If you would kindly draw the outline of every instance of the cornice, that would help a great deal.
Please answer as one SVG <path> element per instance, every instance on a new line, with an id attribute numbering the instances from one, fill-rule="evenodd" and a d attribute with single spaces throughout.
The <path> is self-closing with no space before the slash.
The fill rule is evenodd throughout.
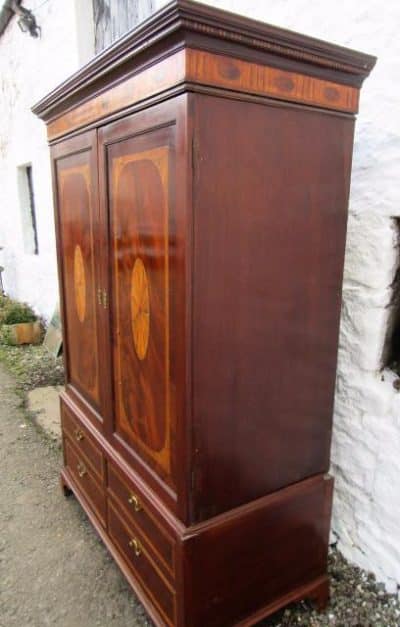
<path id="1" fill-rule="evenodd" d="M 92 60 L 36 104 L 31 111 L 45 120 L 50 119 L 55 108 L 60 109 L 68 106 L 83 90 L 96 92 L 96 84 L 110 76 L 127 66 L 131 68 L 137 58 L 145 52 L 149 53 L 157 45 L 159 49 L 165 41 L 166 49 L 173 38 L 184 45 L 187 35 L 198 39 L 197 44 L 199 48 L 212 46 L 224 53 L 224 46 L 233 45 L 247 54 L 257 51 L 259 61 L 265 56 L 265 63 L 281 61 L 287 63 L 300 64 L 302 69 L 329 79 L 359 87 L 370 72 L 376 61 L 375 57 L 228 12 L 189 0 L 173 0 Z"/>

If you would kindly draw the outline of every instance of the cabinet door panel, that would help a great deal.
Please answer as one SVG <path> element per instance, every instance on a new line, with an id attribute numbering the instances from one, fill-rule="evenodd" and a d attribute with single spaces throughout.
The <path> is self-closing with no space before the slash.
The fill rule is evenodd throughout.
<path id="1" fill-rule="evenodd" d="M 188 201 L 191 197 L 189 153 L 187 149 L 188 137 L 187 96 L 179 96 L 166 102 L 139 112 L 99 129 L 99 149 L 100 211 L 108 225 L 105 247 L 107 252 L 109 304 L 110 379 L 112 387 L 104 430 L 111 444 L 168 506 L 185 521 L 188 515 L 187 487 L 190 461 L 188 446 L 190 424 L 187 418 L 190 395 L 188 365 L 190 344 L 186 341 L 190 318 L 187 307 L 190 302 L 190 244 L 187 237 L 191 227 Z"/>
<path id="2" fill-rule="evenodd" d="M 169 411 L 168 394 L 169 344 L 167 318 L 168 314 L 168 236 L 167 232 L 168 170 L 168 147 L 164 146 L 153 150 L 133 152 L 134 146 L 129 145 L 129 154 L 116 159 L 113 166 L 112 183 L 115 200 L 112 216 L 112 236 L 114 288 L 115 352 L 116 412 L 116 423 L 140 444 L 153 457 L 164 467 L 168 469 L 169 445 Z"/>
<path id="3" fill-rule="evenodd" d="M 56 203 L 57 227 L 63 326 L 67 376 L 67 386 L 88 403 L 101 416 L 101 395 L 105 393 L 101 381 L 99 357 L 101 350 L 99 335 L 101 323 L 98 298 L 99 293 L 99 252 L 98 241 L 99 219 L 97 195 L 95 188 L 97 177 L 95 132 L 64 142 L 53 149 L 54 171 L 57 192 Z"/>
<path id="4" fill-rule="evenodd" d="M 173 127 L 150 131 L 138 137 L 123 138 L 108 147 L 108 157 L 111 292 L 114 398 L 114 430 L 130 446 L 169 484 L 173 484 L 171 445 L 175 427 L 174 392 L 171 385 L 170 298 L 169 279 L 173 254 L 173 235 L 170 231 L 173 187 L 170 175 L 172 155 Z"/>

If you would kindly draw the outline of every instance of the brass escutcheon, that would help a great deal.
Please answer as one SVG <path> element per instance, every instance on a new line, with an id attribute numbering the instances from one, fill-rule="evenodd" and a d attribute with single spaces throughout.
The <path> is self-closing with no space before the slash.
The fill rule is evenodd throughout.
<path id="1" fill-rule="evenodd" d="M 84 439 L 84 435 L 82 431 L 80 429 L 76 428 L 74 431 L 74 434 L 77 441 L 80 441 Z"/>
<path id="2" fill-rule="evenodd" d="M 140 512 L 142 509 L 142 507 L 138 498 L 137 495 L 133 494 L 131 494 L 128 499 L 128 503 L 133 506 L 135 512 Z"/>
<path id="3" fill-rule="evenodd" d="M 140 542 L 136 538 L 132 538 L 129 542 L 129 546 L 134 549 L 134 552 L 137 557 L 139 557 L 142 553 L 142 548 Z"/>
<path id="4" fill-rule="evenodd" d="M 79 477 L 83 477 L 87 474 L 87 470 L 84 464 L 80 462 L 77 465 L 77 469 Z"/>

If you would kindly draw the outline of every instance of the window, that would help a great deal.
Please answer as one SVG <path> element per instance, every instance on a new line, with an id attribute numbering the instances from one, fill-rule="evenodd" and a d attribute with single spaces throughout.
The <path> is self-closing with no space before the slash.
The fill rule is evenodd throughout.
<path id="1" fill-rule="evenodd" d="M 18 168 L 18 185 L 20 202 L 24 249 L 25 253 L 37 255 L 39 253 L 37 229 L 37 224 L 32 172 L 32 165 L 28 164 Z"/>

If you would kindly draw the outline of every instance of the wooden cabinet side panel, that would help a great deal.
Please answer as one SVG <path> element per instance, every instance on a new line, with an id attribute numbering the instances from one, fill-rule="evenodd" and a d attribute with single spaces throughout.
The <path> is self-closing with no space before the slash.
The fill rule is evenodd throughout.
<path id="1" fill-rule="evenodd" d="M 306 478 L 328 470 L 336 367 L 343 267 L 354 120 L 348 117 L 292 107 L 266 106 L 201 95 L 196 97 L 195 105 L 193 345 L 193 394 L 196 461 L 196 480 L 194 490 L 194 521 L 202 520 Z"/>
<path id="2" fill-rule="evenodd" d="M 327 557 L 333 485 L 333 478 L 319 476 L 305 481 L 194 527 L 188 531 L 188 537 L 183 540 L 183 588 L 185 608 L 185 625 L 192 627 L 223 627 L 252 625 L 292 601 L 318 596 L 318 588 L 322 583 L 327 590 Z"/>

